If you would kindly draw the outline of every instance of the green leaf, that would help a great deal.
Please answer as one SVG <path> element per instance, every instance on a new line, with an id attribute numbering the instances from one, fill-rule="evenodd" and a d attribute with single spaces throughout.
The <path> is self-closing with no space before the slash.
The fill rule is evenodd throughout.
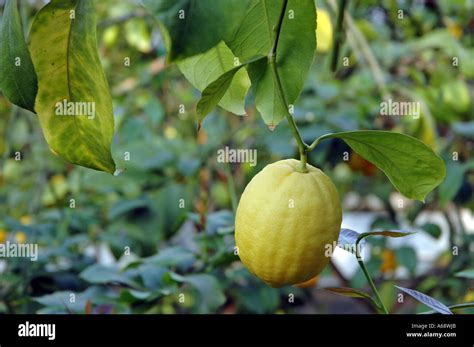
<path id="1" fill-rule="evenodd" d="M 197 300 L 197 308 L 199 313 L 206 313 L 215 312 L 219 307 L 225 303 L 225 297 L 219 283 L 215 277 L 207 274 L 197 274 L 182 276 L 175 273 L 171 273 L 172 279 L 178 282 L 187 283 L 196 289 L 199 295 L 199 300 Z"/>
<path id="2" fill-rule="evenodd" d="M 417 256 L 416 252 L 413 248 L 409 247 L 401 247 L 395 250 L 395 251 L 397 262 L 402 266 L 406 268 L 410 273 L 410 274 L 414 275 L 415 273 L 417 262 Z"/>
<path id="3" fill-rule="evenodd" d="M 384 236 L 396 238 L 408 236 L 414 234 L 414 232 L 391 231 L 370 231 L 372 232 L 368 232 L 360 234 L 357 242 L 359 242 L 365 238 L 369 236 Z"/>
<path id="4" fill-rule="evenodd" d="M 467 278 L 470 279 L 474 279 L 474 268 L 472 269 L 467 269 L 459 272 L 454 275 L 457 277 Z"/>
<path id="5" fill-rule="evenodd" d="M 446 178 L 440 186 L 439 190 L 439 194 L 440 204 L 444 205 L 455 197 L 457 193 L 461 187 L 466 169 L 465 170 L 465 166 L 457 162 L 447 160 L 449 161 L 447 163 Z"/>
<path id="6" fill-rule="evenodd" d="M 375 308 L 379 310 L 381 308 L 380 307 L 372 297 L 367 293 L 363 291 L 357 289 L 345 287 L 327 287 L 323 289 L 339 294 L 346 297 L 356 298 L 360 298 L 368 300 Z"/>
<path id="7" fill-rule="evenodd" d="M 363 298 L 367 299 L 372 300 L 371 296 L 367 293 L 357 289 L 352 288 L 340 287 L 327 287 L 323 289 L 342 295 L 343 296 L 355 298 Z"/>
<path id="8" fill-rule="evenodd" d="M 6 98 L 13 103 L 23 108 L 34 112 L 37 89 L 37 77 L 23 33 L 16 0 L 7 0 L 5 4 L 0 31 L 0 89 Z"/>
<path id="9" fill-rule="evenodd" d="M 37 72 L 39 85 L 36 108 L 45 137 L 52 151 L 71 163 L 114 174 L 115 166 L 110 150 L 114 129 L 114 122 L 111 97 L 107 81 L 99 59 L 96 36 L 96 24 L 92 0 L 67 0 L 50 2 L 36 16 L 30 32 L 30 46 L 33 62 Z M 63 104 L 67 105 L 67 110 L 61 110 L 59 106 Z"/>
<path id="10" fill-rule="evenodd" d="M 131 287 L 140 287 L 134 280 L 130 278 L 125 274 L 114 268 L 96 264 L 89 267 L 80 273 L 80 278 L 90 283 L 96 284 L 100 284 L 119 283 L 127 285 Z"/>
<path id="11" fill-rule="evenodd" d="M 425 223 L 427 224 L 423 224 L 420 228 L 422 229 L 434 238 L 438 240 L 442 233 L 441 227 L 440 229 L 439 225 L 432 223 Z"/>
<path id="12" fill-rule="evenodd" d="M 395 287 L 404 292 L 408 294 L 417 300 L 438 312 L 442 314 L 446 314 L 450 315 L 453 314 L 447 306 L 435 299 L 427 295 L 415 290 L 407 288 L 401 287 L 395 285 Z"/>
<path id="13" fill-rule="evenodd" d="M 229 88 L 236 74 L 244 67 L 251 63 L 260 60 L 262 61 L 266 58 L 261 56 L 251 59 L 251 60 L 228 71 L 207 86 L 202 93 L 201 99 L 199 101 L 196 108 L 197 117 L 199 122 L 201 123 L 205 116 L 211 112 L 221 99 Z"/>
<path id="14" fill-rule="evenodd" d="M 294 105 L 303 87 L 314 58 L 316 43 L 315 33 L 316 27 L 316 12 L 314 0 L 289 0 L 283 21 L 276 55 L 276 65 L 282 86 L 285 102 L 289 105 Z M 279 0 L 256 0 L 251 3 L 251 7 L 233 39 L 226 42 L 236 57 L 241 61 L 246 61 L 255 55 L 268 55 L 272 48 L 276 32 L 272 29 L 277 25 L 283 1 Z M 278 94 L 278 82 L 272 72 L 272 66 L 266 61 L 260 60 L 250 65 L 248 69 L 257 108 L 261 114 L 266 124 L 273 128 L 285 117 L 288 111 L 285 104 Z"/>
<path id="15" fill-rule="evenodd" d="M 375 165 L 385 173 L 397 190 L 408 198 L 423 201 L 427 194 L 440 184 L 443 180 L 446 174 L 446 168 L 443 160 L 439 157 L 427 146 L 422 142 L 417 139 L 410 136 L 399 133 L 384 131 L 366 130 L 368 131 L 358 131 L 344 132 L 325 135 L 318 139 L 317 141 L 329 138 L 341 138 L 357 153 Z"/>
<path id="16" fill-rule="evenodd" d="M 235 68 L 235 58 L 232 52 L 223 41 L 208 51 L 199 55 L 179 61 L 177 64 L 180 70 L 192 85 L 202 92 L 209 84 L 228 71 Z M 241 69 L 235 74 L 229 87 L 218 104 L 220 106 L 230 112 L 240 115 L 245 115 L 245 98 L 250 87 L 250 82 L 246 69 Z"/>
<path id="17" fill-rule="evenodd" d="M 173 61 L 193 56 L 207 51 L 218 44 L 221 41 L 231 38 L 245 15 L 250 0 L 228 0 L 224 1 L 208 0 L 144 0 L 144 4 L 155 16 L 160 21 L 161 29 L 168 51 L 168 60 Z"/>

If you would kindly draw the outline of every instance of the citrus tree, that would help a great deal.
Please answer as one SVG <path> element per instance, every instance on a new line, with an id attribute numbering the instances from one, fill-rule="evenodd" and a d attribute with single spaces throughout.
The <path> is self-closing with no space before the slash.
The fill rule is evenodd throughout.
<path id="1" fill-rule="evenodd" d="M 336 31 L 332 33 L 326 12 L 317 11 L 314 0 L 143 0 L 145 7 L 156 19 L 167 49 L 167 64 L 175 64 L 185 77 L 202 94 L 195 111 L 198 131 L 206 125 L 207 117 L 217 106 L 239 116 L 245 116 L 249 93 L 264 123 L 271 132 L 283 122 L 291 131 L 298 153 L 298 158 L 280 161 L 269 165 L 253 178 L 243 194 L 236 212 L 235 223 L 236 253 L 251 272 L 271 286 L 300 285 L 315 278 L 327 265 L 334 249 L 328 249 L 328 244 L 351 248 L 374 294 L 351 288 L 327 288 L 342 295 L 365 298 L 380 312 L 388 313 L 360 254 L 365 238 L 372 235 L 399 237 L 411 234 L 395 230 L 375 231 L 361 234 L 341 227 L 342 213 L 338 193 L 330 178 L 309 162 L 308 157 L 325 140 L 340 139 L 350 147 L 353 154 L 379 168 L 395 188 L 408 199 L 423 201 L 430 192 L 443 182 L 446 172 L 444 161 L 424 142 L 400 132 L 363 130 L 327 133 L 307 143 L 303 139 L 293 116 L 302 90 L 314 61 L 315 51 L 331 51 L 333 71 L 341 65 L 340 48 L 343 40 L 346 1 L 338 1 Z M 54 154 L 73 164 L 113 174 L 127 170 L 126 166 L 117 168 L 111 153 L 114 124 L 111 93 L 101 63 L 97 46 L 94 6 L 91 0 L 53 0 L 37 13 L 28 35 L 24 35 L 16 0 L 6 0 L 0 35 L 0 91 L 14 104 L 35 114 L 49 147 Z M 433 299 L 411 289 L 399 288 L 439 312 L 449 313 L 450 309 Z M 185 278 L 175 274 L 172 281 L 193 283 L 196 278 Z M 86 277 L 95 278 L 101 275 L 88 273 Z M 323 27 L 315 35 L 319 22 Z M 126 57 L 123 65 L 131 64 Z"/>

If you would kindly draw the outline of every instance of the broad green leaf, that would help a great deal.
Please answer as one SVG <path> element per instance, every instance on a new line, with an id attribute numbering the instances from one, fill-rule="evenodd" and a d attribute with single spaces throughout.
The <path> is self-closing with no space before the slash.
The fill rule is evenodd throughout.
<path id="1" fill-rule="evenodd" d="M 458 277 L 466 278 L 470 279 L 474 279 L 474 268 L 470 268 L 472 269 L 467 269 L 456 273 L 455 276 Z"/>
<path id="2" fill-rule="evenodd" d="M 131 287 L 139 287 L 139 285 L 132 279 L 128 277 L 125 273 L 121 272 L 117 269 L 110 267 L 104 267 L 106 266 L 96 264 L 89 267 L 80 273 L 80 278 L 90 283 L 96 284 L 100 284 L 119 283 L 127 285 Z"/>
<path id="3" fill-rule="evenodd" d="M 23 33 L 16 0 L 7 0 L 5 4 L 0 31 L 0 90 L 9 101 L 23 108 L 34 112 L 36 94 L 38 86 L 37 78 Z"/>
<path id="4" fill-rule="evenodd" d="M 178 282 L 187 283 L 196 289 L 199 295 L 198 301 L 196 299 L 198 313 L 206 313 L 215 312 L 219 307 L 225 303 L 225 298 L 221 286 L 215 277 L 207 274 L 195 274 L 183 276 L 171 272 L 172 279 Z"/>
<path id="5" fill-rule="evenodd" d="M 408 294 L 417 300 L 438 312 L 442 314 L 447 314 L 449 315 L 453 314 L 447 306 L 435 299 L 427 295 L 415 290 L 407 288 L 396 286 L 395 287 L 404 292 Z"/>
<path id="6" fill-rule="evenodd" d="M 440 184 L 443 180 L 446 174 L 446 169 L 444 161 L 439 157 L 427 146 L 419 140 L 410 136 L 394 132 L 369 130 L 367 131 L 354 131 L 330 134 L 322 136 L 319 140 L 330 138 L 341 138 L 357 153 L 375 165 L 385 173 L 397 190 L 408 198 L 423 201 L 427 194 Z"/>
<path id="7" fill-rule="evenodd" d="M 253 62 L 258 61 L 264 61 L 266 57 L 258 57 L 251 60 L 228 71 L 211 83 L 203 90 L 201 98 L 198 103 L 196 109 L 197 116 L 200 123 L 207 114 L 211 112 L 213 108 L 217 105 L 231 85 L 232 82 L 236 74 L 242 71 L 242 68 Z"/>
<path id="8" fill-rule="evenodd" d="M 228 71 L 236 67 L 235 62 L 235 58 L 232 52 L 223 41 L 208 51 L 199 55 L 182 60 L 177 63 L 180 70 L 192 85 L 202 92 L 209 84 Z M 235 74 L 229 87 L 218 104 L 220 106 L 228 111 L 238 115 L 245 115 L 245 98 L 250 87 L 250 82 L 246 69 L 241 69 Z"/>
<path id="9" fill-rule="evenodd" d="M 35 107 L 46 139 L 52 151 L 71 163 L 98 170 L 114 173 L 115 165 L 110 150 L 114 129 L 114 122 L 111 97 L 107 81 L 99 59 L 96 37 L 96 23 L 92 0 L 65 0 L 63 1 L 54 1 L 45 6 L 36 16 L 30 32 L 30 46 L 33 62 L 38 76 L 39 88 Z M 60 106 L 66 104 L 66 110 L 61 110 Z"/>
<path id="10" fill-rule="evenodd" d="M 465 166 L 457 162 L 448 160 L 447 165 L 446 178 L 440 186 L 439 191 L 439 197 L 441 205 L 444 205 L 455 197 L 462 185 L 465 172 Z"/>
<path id="11" fill-rule="evenodd" d="M 313 61 L 316 44 L 315 32 L 316 28 L 316 12 L 314 0 L 289 0 L 282 25 L 277 51 L 276 64 L 282 86 L 285 101 L 289 106 L 295 103 L 302 89 Z M 244 20 L 232 40 L 226 42 L 240 62 L 247 60 L 256 55 L 268 55 L 273 45 L 276 33 L 273 28 L 277 25 L 283 2 L 282 0 L 256 0 L 251 2 L 251 7 Z M 285 117 L 288 111 L 286 105 L 280 97 L 277 90 L 277 82 L 267 61 L 261 60 L 250 65 L 248 69 L 257 108 L 267 125 L 274 127 Z"/>
<path id="12" fill-rule="evenodd" d="M 161 30 L 168 50 L 168 60 L 173 61 L 182 59 L 196 55 L 207 51 L 218 44 L 221 41 L 231 38 L 245 15 L 250 0 L 227 0 L 223 1 L 209 0 L 144 0 L 144 4 L 159 21 L 161 26 Z"/>
<path id="13" fill-rule="evenodd" d="M 397 261 L 400 265 L 404 267 L 414 276 L 415 272 L 417 264 L 417 256 L 416 252 L 413 248 L 405 246 L 403 247 L 397 248 L 395 251 Z"/>
<path id="14" fill-rule="evenodd" d="M 432 223 L 425 223 L 419 228 L 423 229 L 423 230 L 434 238 L 438 240 L 442 233 L 441 227 L 440 229 L 439 225 Z"/>

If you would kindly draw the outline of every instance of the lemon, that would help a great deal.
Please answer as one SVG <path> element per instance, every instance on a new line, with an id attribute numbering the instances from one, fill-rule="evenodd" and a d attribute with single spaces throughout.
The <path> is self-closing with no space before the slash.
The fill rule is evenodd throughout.
<path id="1" fill-rule="evenodd" d="M 27 238 L 26 234 L 23 232 L 19 231 L 15 233 L 15 241 L 19 244 L 24 244 L 26 242 Z"/>
<path id="2" fill-rule="evenodd" d="M 6 230 L 2 229 L 0 229 L 0 244 L 4 243 L 6 242 L 8 238 L 8 234 Z"/>
<path id="3" fill-rule="evenodd" d="M 316 285 L 318 281 L 319 277 L 320 276 L 316 276 L 311 279 L 305 282 L 294 285 L 299 288 L 305 289 L 306 288 L 310 288 Z"/>
<path id="4" fill-rule="evenodd" d="M 331 49 L 333 40 L 333 29 L 330 17 L 327 11 L 323 10 L 317 9 L 317 28 L 316 32 L 317 46 L 317 52 L 326 53 Z"/>
<path id="5" fill-rule="evenodd" d="M 270 286 L 278 287 L 306 282 L 320 273 L 329 261 L 334 243 L 338 239 L 342 217 L 341 207 L 337 191 L 331 180 L 320 169 L 307 165 L 309 172 L 305 173 L 297 171 L 302 163 L 293 159 L 287 159 L 268 165 L 252 179 L 243 192 L 236 214 L 235 237 L 238 255 L 245 266 L 254 274 Z"/>

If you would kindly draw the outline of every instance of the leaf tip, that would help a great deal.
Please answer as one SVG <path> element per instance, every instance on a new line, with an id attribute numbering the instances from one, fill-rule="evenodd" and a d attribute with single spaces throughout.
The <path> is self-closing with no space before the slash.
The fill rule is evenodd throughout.
<path id="1" fill-rule="evenodd" d="M 113 176 L 117 177 L 121 175 L 122 173 L 126 171 L 126 169 L 115 169 L 113 173 Z"/>

